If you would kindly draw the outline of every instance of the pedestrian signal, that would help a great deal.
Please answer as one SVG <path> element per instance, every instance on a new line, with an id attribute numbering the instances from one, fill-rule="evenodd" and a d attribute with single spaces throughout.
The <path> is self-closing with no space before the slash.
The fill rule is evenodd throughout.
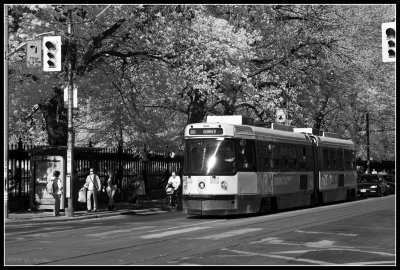
<path id="1" fill-rule="evenodd" d="M 382 61 L 385 62 L 395 62 L 396 60 L 396 23 L 394 22 L 390 22 L 386 23 L 382 23 Z"/>
<path id="2" fill-rule="evenodd" d="M 61 71 L 61 36 L 48 36 L 43 38 L 43 71 Z"/>

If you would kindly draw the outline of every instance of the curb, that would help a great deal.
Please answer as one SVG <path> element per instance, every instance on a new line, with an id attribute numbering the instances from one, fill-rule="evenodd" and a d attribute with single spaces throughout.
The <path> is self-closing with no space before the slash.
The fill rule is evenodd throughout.
<path id="1" fill-rule="evenodd" d="M 110 217 L 114 216 L 131 214 L 140 215 L 144 211 L 151 214 L 152 210 L 155 213 L 163 210 L 159 200 L 153 200 L 152 203 L 147 203 L 148 205 L 141 208 L 125 209 L 121 205 L 122 209 L 118 209 L 111 211 L 103 209 L 98 212 L 87 212 L 82 210 L 75 212 L 73 217 L 68 217 L 64 215 L 57 217 L 52 216 L 52 212 L 44 212 L 18 213 L 9 213 L 9 217 L 4 219 L 4 223 L 7 224 L 22 222 L 42 222 L 46 221 L 57 222 L 62 222 L 80 220 L 99 218 Z M 10 217 L 11 214 L 14 217 Z M 150 212 L 145 211 L 147 210 Z"/>

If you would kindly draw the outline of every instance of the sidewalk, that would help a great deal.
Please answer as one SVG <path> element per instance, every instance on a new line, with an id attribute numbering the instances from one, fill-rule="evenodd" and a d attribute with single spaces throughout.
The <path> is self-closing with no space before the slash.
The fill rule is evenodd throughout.
<path id="1" fill-rule="evenodd" d="M 146 213 L 147 214 L 157 213 L 163 211 L 162 209 L 164 201 L 163 199 L 155 199 L 151 200 L 145 200 L 142 207 L 138 207 L 132 203 L 115 203 L 115 210 L 109 211 L 107 205 L 102 205 L 101 203 L 99 210 L 96 212 L 87 212 L 86 210 L 82 210 L 74 211 L 74 217 L 66 217 L 64 211 L 60 212 L 60 216 L 54 217 L 51 210 L 32 211 L 28 211 L 12 212 L 8 214 L 8 219 L 4 219 L 6 223 L 25 221 L 66 221 L 88 219 L 114 216 L 128 214 L 138 214 L 138 215 Z"/>

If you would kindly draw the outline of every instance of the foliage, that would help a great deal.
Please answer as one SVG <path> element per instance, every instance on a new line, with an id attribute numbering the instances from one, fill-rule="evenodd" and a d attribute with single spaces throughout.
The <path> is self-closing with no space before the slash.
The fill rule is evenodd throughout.
<path id="1" fill-rule="evenodd" d="M 66 144 L 66 110 L 62 108 L 62 90 L 68 81 L 68 60 L 72 63 L 74 84 L 78 85 L 79 109 L 74 112 L 74 125 L 77 144 L 87 145 L 89 141 L 99 146 L 115 146 L 122 140 L 127 146 L 142 149 L 144 145 L 155 150 L 183 148 L 183 130 L 186 123 L 201 122 L 208 114 L 242 114 L 263 122 L 274 122 L 277 108 L 287 108 L 292 125 L 339 133 L 343 137 L 354 140 L 359 147 L 356 155 L 366 158 L 365 114 L 370 113 L 371 143 L 371 156 L 378 159 L 394 159 L 394 107 L 395 83 L 394 64 L 382 63 L 380 48 L 381 36 L 380 24 L 395 18 L 394 5 L 149 5 L 10 5 L 9 14 L 10 51 L 36 34 L 52 31 L 63 38 L 63 72 L 56 74 L 26 67 L 24 51 L 17 52 L 10 58 L 10 139 L 23 138 L 51 144 Z M 68 38 L 68 10 L 72 12 L 72 37 Z"/>

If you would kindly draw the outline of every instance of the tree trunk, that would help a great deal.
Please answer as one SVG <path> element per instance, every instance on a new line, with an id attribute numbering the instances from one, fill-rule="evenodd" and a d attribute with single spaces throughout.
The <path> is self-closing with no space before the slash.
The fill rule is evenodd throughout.
<path id="1" fill-rule="evenodd" d="M 206 106 L 207 99 L 206 98 L 202 98 L 202 93 L 198 90 L 193 90 L 193 89 L 187 93 L 190 98 L 190 102 L 188 108 L 188 124 L 202 122 L 204 117 L 206 113 L 205 104 Z"/>
<path id="2" fill-rule="evenodd" d="M 52 98 L 45 104 L 39 105 L 43 115 L 45 121 L 48 138 L 48 144 L 51 146 L 67 146 L 68 130 L 68 118 L 67 111 L 64 107 L 63 94 L 63 89 L 57 87 L 53 87 L 56 95 Z"/>

